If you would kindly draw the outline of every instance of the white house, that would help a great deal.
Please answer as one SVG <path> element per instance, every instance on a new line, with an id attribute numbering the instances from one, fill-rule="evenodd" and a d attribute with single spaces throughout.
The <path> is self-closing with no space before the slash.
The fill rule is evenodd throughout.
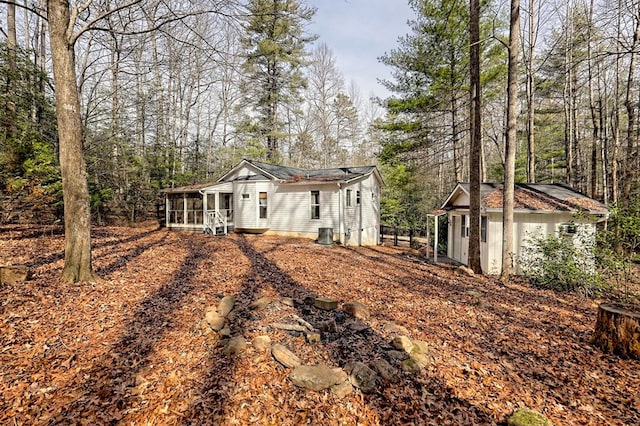
<path id="1" fill-rule="evenodd" d="M 521 271 L 518 262 L 528 241 L 550 234 L 559 233 L 571 238 L 576 242 L 589 240 L 595 237 L 596 223 L 604 221 L 608 218 L 608 211 L 605 205 L 572 189 L 564 184 L 516 184 L 514 192 L 514 237 L 513 242 L 516 273 Z M 480 246 L 482 271 L 489 274 L 499 274 L 502 266 L 502 208 L 503 184 L 483 183 L 481 187 L 481 239 Z M 448 233 L 447 256 L 464 264 L 468 264 L 469 224 L 469 184 L 462 183 L 457 185 L 442 206 L 448 217 Z"/>
<path id="2" fill-rule="evenodd" d="M 166 226 L 171 229 L 200 230 L 210 233 L 225 233 L 232 229 L 239 232 L 267 233 L 299 237 L 328 239 L 347 245 L 375 245 L 379 243 L 380 217 L 380 190 L 383 183 L 376 166 L 307 170 L 273 165 L 245 159 L 226 173 L 215 183 L 204 184 L 165 189 Z"/>

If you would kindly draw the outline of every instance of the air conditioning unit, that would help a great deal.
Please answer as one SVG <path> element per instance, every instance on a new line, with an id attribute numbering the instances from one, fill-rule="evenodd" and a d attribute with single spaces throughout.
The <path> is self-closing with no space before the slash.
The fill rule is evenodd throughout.
<path id="1" fill-rule="evenodd" d="M 576 234 L 578 229 L 578 225 L 574 223 L 564 223 L 559 226 L 559 230 L 560 234 L 565 235 L 574 235 Z"/>

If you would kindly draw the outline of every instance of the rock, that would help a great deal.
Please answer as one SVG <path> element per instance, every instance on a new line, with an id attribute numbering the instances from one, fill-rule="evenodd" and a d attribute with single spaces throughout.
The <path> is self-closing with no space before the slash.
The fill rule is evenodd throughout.
<path id="1" fill-rule="evenodd" d="M 309 332 L 305 335 L 307 343 L 311 344 L 320 343 L 321 341 L 321 337 L 320 333 L 313 332 Z"/>
<path id="2" fill-rule="evenodd" d="M 382 323 L 382 331 L 388 334 L 393 335 L 408 335 L 410 334 L 408 330 L 403 326 L 402 326 L 390 321 L 385 321 L 383 322 Z"/>
<path id="3" fill-rule="evenodd" d="M 424 368 L 431 364 L 433 361 L 432 357 L 429 355 L 418 352 L 414 352 L 410 355 L 410 359 L 416 362 L 420 368 Z"/>
<path id="4" fill-rule="evenodd" d="M 230 339 L 229 340 L 223 352 L 223 353 L 227 355 L 231 355 L 238 354 L 245 351 L 247 348 L 246 342 L 243 337 L 237 336 Z"/>
<path id="5" fill-rule="evenodd" d="M 331 386 L 331 389 L 332 392 L 337 398 L 342 399 L 347 396 L 353 393 L 353 385 L 348 382 L 344 382 L 339 384 Z"/>
<path id="6" fill-rule="evenodd" d="M 328 311 L 337 309 L 338 303 L 336 300 L 334 300 L 326 298 L 315 298 L 314 302 L 314 306 L 317 308 Z"/>
<path id="7" fill-rule="evenodd" d="M 222 316 L 218 315 L 218 313 L 214 311 L 208 311 L 205 315 L 205 319 L 206 321 L 213 330 L 218 331 L 219 331 L 224 327 L 225 323 L 225 318 Z"/>
<path id="8" fill-rule="evenodd" d="M 382 359 L 378 359 L 373 362 L 373 366 L 375 370 L 379 373 L 382 378 L 390 382 L 395 383 L 399 381 L 398 370 L 394 367 L 389 364 L 386 360 Z"/>
<path id="9" fill-rule="evenodd" d="M 217 313 L 222 316 L 225 317 L 230 313 L 234 306 L 236 299 L 232 296 L 226 296 L 221 299 L 221 300 L 218 305 L 217 309 Z"/>
<path id="10" fill-rule="evenodd" d="M 335 333 L 337 330 L 336 322 L 333 320 L 326 320 L 328 321 L 324 321 L 317 323 L 316 328 L 322 332 L 333 333 Z"/>
<path id="11" fill-rule="evenodd" d="M 533 410 L 525 408 L 519 408 L 510 416 L 507 422 L 508 426 L 553 426 L 553 423 L 545 416 Z"/>
<path id="12" fill-rule="evenodd" d="M 335 382 L 336 385 L 346 382 L 349 378 L 349 374 L 342 369 L 343 368 L 336 367 L 332 369 L 335 374 L 336 381 Z"/>
<path id="13" fill-rule="evenodd" d="M 410 353 L 410 357 L 419 364 L 420 368 L 424 368 L 431 364 L 434 360 L 430 353 L 427 342 L 417 340 L 413 342 L 414 346 Z"/>
<path id="14" fill-rule="evenodd" d="M 345 326 L 357 333 L 362 332 L 371 328 L 368 324 L 363 323 L 359 321 L 352 320 L 348 320 L 350 321 L 345 322 Z"/>
<path id="15" fill-rule="evenodd" d="M 482 293 L 476 290 L 469 290 L 465 292 L 467 293 L 466 294 L 472 297 L 476 298 L 480 298 L 484 295 Z"/>
<path id="16" fill-rule="evenodd" d="M 343 305 L 343 310 L 347 313 L 351 315 L 356 319 L 366 321 L 370 320 L 370 312 L 368 308 L 363 304 L 359 302 L 350 302 Z"/>
<path id="17" fill-rule="evenodd" d="M 270 349 L 271 347 L 271 338 L 267 335 L 256 336 L 252 341 L 252 346 L 256 349 L 260 351 L 265 351 Z"/>
<path id="18" fill-rule="evenodd" d="M 280 303 L 286 306 L 293 307 L 295 306 L 295 302 L 293 298 L 285 297 L 283 297 L 280 301 Z"/>
<path id="19" fill-rule="evenodd" d="M 409 354 L 411 353 L 415 346 L 411 340 L 407 336 L 401 335 L 403 336 L 396 336 L 396 337 L 392 339 L 392 344 L 396 349 L 404 351 Z"/>
<path id="20" fill-rule="evenodd" d="M 410 354 L 411 358 L 413 358 L 417 361 L 424 367 L 432 363 L 433 363 L 434 359 L 430 351 L 427 343 L 423 341 L 413 341 L 414 347 Z"/>
<path id="21" fill-rule="evenodd" d="M 475 274 L 474 271 L 466 266 L 462 265 L 461 265 L 456 268 L 456 271 L 458 274 L 465 275 L 472 277 L 476 275 Z"/>
<path id="22" fill-rule="evenodd" d="M 276 323 L 272 323 L 271 326 L 273 328 L 282 330 L 287 331 L 304 332 L 308 331 L 307 328 L 301 325 L 296 324 Z"/>
<path id="23" fill-rule="evenodd" d="M 407 359 L 409 358 L 409 354 L 408 354 L 404 351 L 390 350 L 386 352 L 390 359 L 398 361 L 402 361 Z"/>
<path id="24" fill-rule="evenodd" d="M 203 335 L 208 336 L 215 333 L 215 331 L 209 326 L 208 322 L 204 319 L 202 319 L 200 323 L 200 328 L 203 334 Z"/>
<path id="25" fill-rule="evenodd" d="M 334 369 L 322 364 L 318 365 L 301 365 L 297 367 L 289 374 L 289 378 L 296 386 L 315 391 L 321 391 L 339 383 L 341 379 L 342 375 Z"/>
<path id="26" fill-rule="evenodd" d="M 312 332 L 316 331 L 314 327 L 304 319 L 297 316 L 295 316 L 292 318 L 300 324 L 300 325 L 304 326 L 307 330 Z"/>
<path id="27" fill-rule="evenodd" d="M 220 336 L 224 338 L 227 338 L 231 337 L 231 331 L 229 327 L 227 326 L 225 326 L 218 332 Z"/>
<path id="28" fill-rule="evenodd" d="M 254 301 L 249 305 L 249 309 L 254 310 L 262 310 L 266 308 L 272 301 L 271 299 L 266 297 L 262 297 Z"/>
<path id="29" fill-rule="evenodd" d="M 403 361 L 402 360 L 401 366 L 402 370 L 407 372 L 411 372 L 413 373 L 418 372 L 422 369 L 421 368 L 420 364 L 414 359 L 410 358 Z"/>
<path id="30" fill-rule="evenodd" d="M 282 365 L 287 368 L 294 368 L 300 366 L 302 363 L 300 359 L 292 352 L 286 347 L 280 344 L 276 344 L 272 346 L 271 352 L 274 358 Z"/>
<path id="31" fill-rule="evenodd" d="M 29 277 L 29 272 L 26 266 L 0 266 L 0 284 L 8 284 L 12 285 L 20 283 L 26 281 Z"/>
<path id="32" fill-rule="evenodd" d="M 344 367 L 350 374 L 350 379 L 352 384 L 364 393 L 371 393 L 376 387 L 377 377 L 377 373 L 362 362 L 353 362 Z"/>

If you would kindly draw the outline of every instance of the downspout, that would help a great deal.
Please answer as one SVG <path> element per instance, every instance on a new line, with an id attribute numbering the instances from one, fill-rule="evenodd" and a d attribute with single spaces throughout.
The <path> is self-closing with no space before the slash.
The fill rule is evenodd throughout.
<path id="1" fill-rule="evenodd" d="M 358 186 L 359 190 L 360 198 L 360 202 L 358 207 L 359 213 L 359 221 L 358 226 L 359 224 L 358 239 L 358 246 L 361 246 L 362 244 L 363 223 L 362 222 L 362 206 L 364 202 L 364 193 L 362 189 L 362 182 L 359 182 Z"/>
<path id="2" fill-rule="evenodd" d="M 169 197 L 168 193 L 165 193 L 165 226 L 168 230 L 169 226 L 170 217 L 169 201 Z"/>
<path id="3" fill-rule="evenodd" d="M 343 200 L 342 202 L 343 196 L 343 190 L 342 186 L 340 182 L 337 183 L 339 191 L 338 193 L 339 197 L 339 239 L 340 243 L 344 245 L 345 243 L 344 236 L 343 231 L 344 233 L 343 218 L 343 204 L 342 206 Z"/>
<path id="4" fill-rule="evenodd" d="M 204 190 L 198 190 L 198 192 L 202 197 L 202 205 L 203 221 L 202 226 L 203 224 L 203 230 L 205 230 L 208 225 L 207 208 L 206 203 L 207 205 L 207 195 L 202 191 Z"/>

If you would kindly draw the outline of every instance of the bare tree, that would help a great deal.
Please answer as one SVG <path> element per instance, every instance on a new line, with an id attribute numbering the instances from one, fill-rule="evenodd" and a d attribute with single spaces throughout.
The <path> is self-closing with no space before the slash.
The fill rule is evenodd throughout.
<path id="1" fill-rule="evenodd" d="M 480 212 L 481 204 L 480 193 L 481 185 L 480 178 L 481 142 L 481 98 L 480 75 L 480 0 L 470 0 L 470 95 L 471 99 L 470 106 L 470 149 L 469 153 L 470 187 L 470 216 L 468 262 L 469 267 L 476 273 L 482 273 L 480 255 Z"/>
<path id="2" fill-rule="evenodd" d="M 507 280 L 513 272 L 513 221 L 514 199 L 515 165 L 517 139 L 517 76 L 519 39 L 520 33 L 520 0 L 511 0 L 510 24 L 508 54 L 507 109 L 507 129 L 505 143 L 505 159 L 503 193 L 503 231 L 501 280 Z"/>

